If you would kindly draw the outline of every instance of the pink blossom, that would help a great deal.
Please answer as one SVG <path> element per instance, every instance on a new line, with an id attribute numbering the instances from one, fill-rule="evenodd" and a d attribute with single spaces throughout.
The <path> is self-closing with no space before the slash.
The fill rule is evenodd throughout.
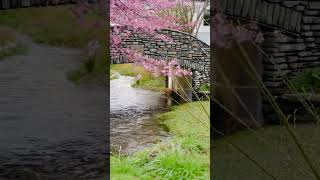
<path id="1" fill-rule="evenodd" d="M 256 23 L 254 22 L 244 25 L 238 24 L 240 25 L 235 25 L 233 21 L 228 20 L 226 16 L 221 13 L 217 13 L 217 14 L 213 16 L 212 20 L 213 26 L 212 33 L 213 43 L 218 47 L 225 47 L 227 48 L 231 46 L 234 41 L 239 42 L 253 41 L 257 43 L 262 43 L 264 39 L 262 33 Z"/>
<path id="2" fill-rule="evenodd" d="M 165 35 L 157 33 L 158 30 L 163 29 L 170 29 L 181 30 L 187 27 L 194 26 L 194 23 L 188 22 L 184 25 L 179 24 L 177 17 L 170 15 L 159 15 L 165 10 L 172 9 L 178 5 L 180 6 L 187 7 L 192 5 L 191 1 L 187 0 L 115 0 L 110 0 L 110 20 L 113 25 L 113 31 L 110 32 L 111 40 L 112 54 L 117 55 L 121 53 L 126 54 L 129 59 L 136 64 L 141 66 L 152 73 L 156 76 L 162 75 L 164 76 L 175 75 L 182 76 L 191 74 L 190 70 L 184 70 L 179 67 L 175 59 L 171 61 L 159 60 L 148 57 L 127 48 L 121 47 L 121 42 L 125 41 L 129 36 L 131 32 L 134 33 L 145 34 L 157 40 L 159 39 L 168 43 L 173 42 L 173 39 Z M 172 72 L 171 72 L 170 67 L 178 68 Z"/>

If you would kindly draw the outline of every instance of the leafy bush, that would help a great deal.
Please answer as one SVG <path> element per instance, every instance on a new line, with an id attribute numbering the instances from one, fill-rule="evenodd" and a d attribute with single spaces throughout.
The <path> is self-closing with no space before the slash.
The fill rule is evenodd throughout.
<path id="1" fill-rule="evenodd" d="M 204 84 L 203 83 L 200 87 L 200 91 L 206 91 L 204 92 L 210 91 L 210 84 L 208 83 Z"/>
<path id="2" fill-rule="evenodd" d="M 320 91 L 320 68 L 313 68 L 315 69 L 310 69 L 303 72 L 299 74 L 291 80 L 291 82 L 298 91 L 299 92 L 314 92 L 319 93 Z"/>

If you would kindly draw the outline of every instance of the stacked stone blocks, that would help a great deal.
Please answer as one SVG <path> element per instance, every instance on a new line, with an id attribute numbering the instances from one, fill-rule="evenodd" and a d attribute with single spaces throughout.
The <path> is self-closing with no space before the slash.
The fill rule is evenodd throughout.
<path id="1" fill-rule="evenodd" d="M 159 30 L 158 33 L 165 35 L 172 38 L 173 42 L 169 42 L 154 38 L 149 35 L 143 34 L 134 33 L 128 29 L 121 33 L 123 34 L 121 46 L 125 48 L 131 47 L 132 45 L 137 46 L 141 46 L 143 50 L 143 55 L 150 56 L 156 59 L 172 60 L 173 58 L 177 59 L 179 65 L 183 68 L 187 69 L 191 69 L 193 73 L 193 79 L 192 83 L 195 90 L 199 90 L 200 85 L 210 82 L 210 46 L 194 37 L 189 34 L 183 32 L 172 30 L 167 29 Z M 126 63 L 132 62 L 124 56 L 126 55 L 117 55 L 111 54 L 111 64 Z M 128 31 L 130 35 L 128 39 L 125 35 Z"/>

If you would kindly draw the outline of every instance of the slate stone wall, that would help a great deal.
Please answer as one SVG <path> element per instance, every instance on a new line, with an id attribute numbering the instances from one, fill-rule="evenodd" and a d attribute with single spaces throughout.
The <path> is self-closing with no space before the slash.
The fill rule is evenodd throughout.
<path id="1" fill-rule="evenodd" d="M 264 69 L 263 78 L 266 85 L 275 97 L 279 97 L 286 92 L 287 87 L 283 81 L 282 74 L 286 75 L 289 79 L 293 77 L 298 73 L 309 68 L 315 67 L 320 65 L 320 1 L 314 0 L 236 0 L 220 0 L 224 5 L 223 9 L 226 14 L 233 18 L 239 17 L 244 20 L 257 19 L 260 25 L 265 32 L 270 32 L 277 28 L 285 31 L 283 36 L 279 36 L 270 34 L 265 36 L 265 41 L 261 47 L 270 57 L 274 57 L 272 63 L 269 58 L 264 57 Z M 265 99 L 264 102 L 264 114 L 266 120 L 276 120 L 275 113 Z"/>
<path id="2" fill-rule="evenodd" d="M 228 16 L 239 17 L 247 19 L 253 19 L 263 24 L 295 32 L 300 32 L 301 27 L 300 24 L 303 15 L 302 12 L 307 4 L 307 1 L 300 1 L 270 0 L 218 0 L 220 7 Z"/>
<path id="3" fill-rule="evenodd" d="M 129 29 L 130 34 L 129 38 L 125 38 L 124 33 L 126 32 L 121 32 L 123 33 L 121 46 L 126 48 L 134 46 L 134 48 L 140 49 L 145 55 L 150 56 L 156 59 L 163 59 L 168 61 L 176 58 L 180 66 L 187 69 L 191 69 L 193 73 L 193 88 L 198 90 L 201 84 L 210 83 L 210 49 L 209 45 L 186 33 L 173 30 L 165 29 L 157 31 L 159 34 L 163 34 L 173 39 L 172 43 L 167 42 L 160 39 L 155 39 L 147 35 L 133 33 Z M 123 55 L 119 56 L 111 53 L 111 64 L 129 63 L 132 62 Z"/>

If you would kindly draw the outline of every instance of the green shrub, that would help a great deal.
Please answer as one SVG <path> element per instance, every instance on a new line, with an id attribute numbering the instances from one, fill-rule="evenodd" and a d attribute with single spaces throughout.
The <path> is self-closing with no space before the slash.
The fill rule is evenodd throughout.
<path id="1" fill-rule="evenodd" d="M 203 91 L 206 92 L 210 91 L 210 84 L 208 83 L 204 84 L 202 84 L 199 89 L 201 90 L 199 91 Z"/>
<path id="2" fill-rule="evenodd" d="M 320 91 L 320 68 L 315 68 L 304 71 L 293 78 L 292 79 L 290 82 L 297 88 L 298 92 L 309 92 L 313 91 L 319 93 Z"/>

